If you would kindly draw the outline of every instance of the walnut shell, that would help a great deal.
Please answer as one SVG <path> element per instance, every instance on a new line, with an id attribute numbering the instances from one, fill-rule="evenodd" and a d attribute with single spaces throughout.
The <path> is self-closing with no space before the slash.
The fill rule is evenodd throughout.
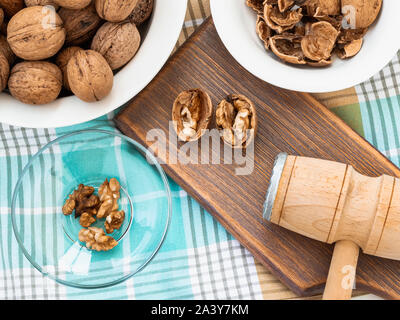
<path id="1" fill-rule="evenodd" d="M 24 8 L 24 0 L 0 0 L 0 7 L 2 7 L 8 17 L 11 17 Z"/>
<path id="2" fill-rule="evenodd" d="M 335 45 L 339 32 L 329 23 L 325 21 L 320 21 L 322 22 L 317 22 L 306 28 L 306 36 L 302 38 L 301 43 L 301 47 L 306 57 L 313 61 L 317 61 L 317 62 L 330 59 L 332 51 Z"/>
<path id="3" fill-rule="evenodd" d="M 352 28 L 366 28 L 373 24 L 377 17 L 381 9 L 382 5 L 382 0 L 342 0 L 341 2 L 342 8 L 342 12 L 348 20 L 349 24 L 356 23 Z"/>
<path id="4" fill-rule="evenodd" d="M 12 65 L 14 62 L 16 58 L 16 57 L 12 51 L 6 39 L 3 35 L 0 35 L 0 53 L 2 53 L 7 59 L 10 65 Z"/>
<path id="5" fill-rule="evenodd" d="M 58 96 L 62 87 L 62 75 L 60 69 L 54 64 L 42 61 L 27 61 L 16 64 L 12 69 L 8 83 L 8 85 L 11 95 L 22 102 L 36 105 L 49 103 L 55 100 Z"/>
<path id="6" fill-rule="evenodd" d="M 73 47 L 68 47 L 62 50 L 57 56 L 56 61 L 55 61 L 58 66 L 62 72 L 63 76 L 63 87 L 70 91 L 71 90 L 68 81 L 67 67 L 68 63 L 71 58 L 77 51 L 82 50 L 81 48 L 76 46 L 71 46 Z"/>
<path id="7" fill-rule="evenodd" d="M 120 22 L 126 19 L 131 13 L 139 1 L 140 0 L 95 0 L 95 4 L 98 15 L 102 18 L 108 21 L 113 22 Z"/>
<path id="8" fill-rule="evenodd" d="M 50 5 L 54 7 L 56 10 L 60 7 L 55 3 L 55 0 L 25 0 L 25 4 L 27 7 L 36 6 L 43 6 Z"/>
<path id="9" fill-rule="evenodd" d="M 280 12 L 278 7 L 270 5 L 265 5 L 264 10 L 264 18 L 267 25 L 278 33 L 281 33 L 288 30 L 293 28 L 296 24 L 300 22 L 303 16 L 302 13 L 302 7 L 292 11 Z"/>
<path id="10" fill-rule="evenodd" d="M 61 48 L 65 41 L 66 32 L 63 26 L 63 22 L 56 12 L 48 7 L 38 6 L 26 8 L 17 13 L 9 22 L 7 30 L 7 39 L 10 46 L 14 53 L 19 57 L 26 60 L 40 60 L 48 58 L 56 54 Z"/>
<path id="11" fill-rule="evenodd" d="M 139 0 L 138 2 L 129 16 L 128 19 L 137 26 L 141 25 L 144 22 L 149 19 L 153 10 L 154 4 L 154 0 Z"/>
<path id="12" fill-rule="evenodd" d="M 66 45 L 80 45 L 91 39 L 101 25 L 102 21 L 97 14 L 93 5 L 91 5 L 83 9 L 75 10 L 65 8 L 61 8 L 58 13 L 64 22 L 64 27 L 66 31 Z"/>
<path id="13" fill-rule="evenodd" d="M 82 9 L 86 7 L 90 4 L 92 0 L 54 0 L 58 5 L 64 8 L 78 10 L 78 9 Z"/>
<path id="14" fill-rule="evenodd" d="M 340 4 L 341 0 L 308 0 L 305 5 L 306 5 L 308 14 L 311 16 L 316 16 L 314 15 L 323 16 L 321 15 L 332 16 L 339 15 L 341 10 L 341 8 Z"/>
<path id="15" fill-rule="evenodd" d="M 208 128 L 212 115 L 213 109 L 211 100 L 208 94 L 204 91 L 200 89 L 191 89 L 180 93 L 174 101 L 172 111 L 172 117 L 174 128 L 180 140 L 185 141 L 193 141 L 197 140 L 205 133 L 204 131 Z"/>
<path id="16" fill-rule="evenodd" d="M 5 15 L 4 11 L 0 6 L 0 27 L 3 23 L 4 19 L 4 15 Z"/>
<path id="17" fill-rule="evenodd" d="M 256 134 L 257 126 L 257 118 L 256 109 L 252 101 L 243 95 L 237 94 L 232 94 L 220 102 L 216 111 L 216 122 L 218 130 L 220 130 L 222 139 L 224 142 L 233 148 L 246 148 L 253 140 Z"/>
<path id="18" fill-rule="evenodd" d="M 0 92 L 4 90 L 6 88 L 9 76 L 10 69 L 8 61 L 6 57 L 1 53 L 0 54 Z"/>
<path id="19" fill-rule="evenodd" d="M 115 23 L 107 22 L 98 30 L 92 42 L 91 49 L 96 51 L 103 55 L 110 66 L 112 70 L 118 69 L 130 61 L 134 56 L 139 48 L 141 39 L 139 32 L 134 24 L 130 22 Z"/>
<path id="20" fill-rule="evenodd" d="M 109 94 L 113 86 L 113 73 L 107 62 L 102 55 L 95 51 L 91 50 L 78 50 L 72 57 L 68 63 L 67 68 L 68 80 L 71 90 L 77 97 L 86 102 L 93 102 L 101 100 Z"/>
<path id="21" fill-rule="evenodd" d="M 287 35 L 281 34 L 283 35 L 276 35 L 269 38 L 269 45 L 274 54 L 281 59 L 286 62 L 293 64 L 306 64 L 305 57 L 300 44 L 301 37 L 294 35 L 289 34 Z"/>

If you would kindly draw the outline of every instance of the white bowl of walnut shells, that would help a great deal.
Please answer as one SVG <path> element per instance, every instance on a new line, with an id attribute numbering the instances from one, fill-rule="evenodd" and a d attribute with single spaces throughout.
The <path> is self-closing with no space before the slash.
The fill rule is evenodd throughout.
<path id="1" fill-rule="evenodd" d="M 127 102 L 145 87 L 156 75 L 171 53 L 179 35 L 186 11 L 186 0 L 0 0 L 0 121 L 12 125 L 39 128 L 52 128 L 70 125 L 94 119 L 108 113 Z"/>
<path id="2" fill-rule="evenodd" d="M 384 68 L 396 54 L 400 47 L 400 38 L 398 34 L 400 23 L 398 16 L 400 9 L 400 1 L 394 0 L 228 0 L 211 0 L 211 10 L 217 30 L 224 44 L 236 60 L 245 68 L 259 78 L 274 85 L 291 90 L 307 92 L 329 92 L 352 87 L 366 80 Z"/>

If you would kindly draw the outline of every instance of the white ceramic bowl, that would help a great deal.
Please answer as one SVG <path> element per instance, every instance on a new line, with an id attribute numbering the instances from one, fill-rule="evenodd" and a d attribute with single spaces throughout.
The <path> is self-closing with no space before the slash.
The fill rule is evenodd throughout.
<path id="1" fill-rule="evenodd" d="M 103 100 L 95 103 L 86 103 L 73 96 L 61 98 L 47 105 L 35 106 L 23 104 L 6 93 L 0 93 L 0 122 L 12 125 L 34 128 L 51 128 L 72 125 L 94 119 L 110 112 L 127 102 L 143 89 L 157 74 L 167 60 L 175 45 L 180 33 L 186 12 L 187 0 L 155 0 L 154 10 L 142 44 L 138 52 L 129 64 L 128 64 L 115 76 L 113 89 L 109 96 Z"/>
<path id="2" fill-rule="evenodd" d="M 246 5 L 245 0 L 210 0 L 213 19 L 219 35 L 227 49 L 238 62 L 250 72 L 259 78 L 274 85 L 291 90 L 307 92 L 327 92 L 339 90 L 354 86 L 366 80 L 381 70 L 394 56 L 400 47 L 400 37 L 397 32 L 400 28 L 400 0 L 383 0 L 383 6 L 379 18 L 366 35 L 362 49 L 357 56 L 347 60 L 336 59 L 331 66 L 324 68 L 314 68 L 306 66 L 295 66 L 283 63 L 271 53 L 267 52 L 255 31 L 256 15 L 254 11 Z"/>

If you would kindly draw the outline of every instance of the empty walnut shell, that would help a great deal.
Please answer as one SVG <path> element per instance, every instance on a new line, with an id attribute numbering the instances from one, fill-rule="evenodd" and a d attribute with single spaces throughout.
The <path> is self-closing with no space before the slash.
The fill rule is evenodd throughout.
<path id="1" fill-rule="evenodd" d="M 293 0 L 278 0 L 278 7 L 280 12 L 284 12 L 294 5 L 295 3 L 295 1 Z"/>
<path id="2" fill-rule="evenodd" d="M 86 102 L 93 102 L 101 100 L 109 94 L 113 86 L 113 73 L 107 62 L 102 55 L 95 51 L 91 50 L 78 50 L 68 62 L 67 69 L 68 82 L 72 92 L 80 99 Z"/>
<path id="3" fill-rule="evenodd" d="M 55 3 L 55 0 L 25 0 L 25 4 L 27 7 L 36 6 L 44 6 L 49 5 L 53 6 L 56 10 L 59 8 L 58 4 Z"/>
<path id="4" fill-rule="evenodd" d="M 263 17 L 264 16 L 258 15 L 256 25 L 256 32 L 259 37 L 264 43 L 265 48 L 268 50 L 270 46 L 269 45 L 269 40 L 273 33 L 271 28 L 267 25 Z"/>
<path id="5" fill-rule="evenodd" d="M 174 128 L 180 140 L 185 141 L 194 141 L 199 139 L 205 132 L 209 125 L 212 115 L 213 109 L 211 100 L 208 94 L 204 91 L 200 89 L 191 89 L 180 93 L 174 101 L 172 111 L 172 117 Z"/>
<path id="6" fill-rule="evenodd" d="M 24 0 L 0 0 L 0 7 L 4 9 L 5 12 L 8 17 L 12 17 L 14 15 L 19 11 L 23 9 L 24 5 Z"/>
<path id="7" fill-rule="evenodd" d="M 236 94 L 232 94 L 220 102 L 216 111 L 216 120 L 217 128 L 221 131 L 221 136 L 224 142 L 234 148 L 246 148 L 253 140 L 255 136 L 257 128 L 257 120 L 256 109 L 252 101 L 243 95 Z"/>
<path id="8" fill-rule="evenodd" d="M 339 15 L 341 11 L 341 0 L 308 0 L 305 4 L 306 6 L 308 15 L 313 16 L 318 15 L 316 16 L 321 16 L 325 15 L 328 16 L 332 16 Z"/>
<path id="9" fill-rule="evenodd" d="M 366 28 L 373 24 L 377 17 L 381 9 L 382 5 L 382 0 L 367 0 L 369 1 L 361 0 L 341 0 L 342 12 L 350 25 L 355 22 L 355 26 L 351 26 L 354 28 Z"/>
<path id="10" fill-rule="evenodd" d="M 8 61 L 6 57 L 1 53 L 0 54 L 0 92 L 4 90 L 6 88 L 9 76 L 10 69 Z"/>
<path id="11" fill-rule="evenodd" d="M 339 33 L 330 23 L 323 21 L 314 23 L 310 26 L 306 26 L 306 35 L 301 41 L 301 47 L 303 51 L 305 56 L 312 61 L 316 61 L 329 60 L 337 38 Z"/>
<path id="12" fill-rule="evenodd" d="M 24 103 L 37 105 L 51 102 L 57 98 L 62 88 L 62 75 L 60 69 L 54 64 L 42 61 L 31 61 L 33 62 L 26 61 L 17 64 L 12 68 L 8 84 L 9 89 L 12 96 Z"/>
<path id="13" fill-rule="evenodd" d="M 154 2 L 154 0 L 139 0 L 138 2 L 129 16 L 128 19 L 137 26 L 141 25 L 144 22 L 150 17 L 153 10 Z"/>
<path id="14" fill-rule="evenodd" d="M 257 14 L 263 14 L 264 8 L 264 0 L 246 0 L 246 2 L 247 6 L 251 8 L 257 12 Z"/>
<path id="15" fill-rule="evenodd" d="M 285 31 L 293 28 L 297 23 L 301 21 L 302 17 L 303 17 L 301 8 L 291 11 L 291 10 L 284 12 L 280 12 L 277 6 L 265 5 L 264 10 L 264 17 L 265 21 L 269 27 L 279 33 L 281 33 Z"/>
<path id="16" fill-rule="evenodd" d="M 139 32 L 134 23 L 127 21 L 120 23 L 115 23 L 107 22 L 98 30 L 92 41 L 91 49 L 96 51 L 103 55 L 110 66 L 112 70 L 122 67 L 132 59 L 138 50 L 140 45 L 141 40 Z"/>
<path id="17" fill-rule="evenodd" d="M 76 10 L 85 8 L 86 7 L 90 4 L 92 0 L 54 0 L 58 5 L 64 8 Z"/>
<path id="18" fill-rule="evenodd" d="M 305 58 L 300 42 L 302 38 L 295 35 L 275 35 L 269 39 L 269 46 L 274 53 L 281 59 L 286 62 L 294 64 L 306 64 Z"/>
<path id="19" fill-rule="evenodd" d="M 82 50 L 81 48 L 76 46 L 71 46 L 73 47 L 68 47 L 62 50 L 57 56 L 56 61 L 55 61 L 58 66 L 62 72 L 63 76 L 63 87 L 70 91 L 70 87 L 68 81 L 67 67 L 68 63 L 71 58 L 77 51 Z"/>
<path id="20" fill-rule="evenodd" d="M 98 15 L 102 18 L 108 21 L 113 22 L 120 22 L 126 19 L 130 15 L 137 4 L 140 0 L 95 0 L 95 5 Z"/>
<path id="21" fill-rule="evenodd" d="M 360 39 L 354 40 L 344 45 L 338 47 L 337 53 L 340 59 L 346 59 L 355 56 L 361 49 L 363 43 L 363 39 L 362 38 Z"/>
<path id="22" fill-rule="evenodd" d="M 74 10 L 65 8 L 61 8 L 58 13 L 64 22 L 64 27 L 66 31 L 66 44 L 72 46 L 78 46 L 86 42 L 92 38 L 102 23 L 101 18 L 97 14 L 93 4 L 82 9 L 78 10 Z"/>
<path id="23" fill-rule="evenodd" d="M 59 15 L 52 9 L 40 6 L 35 6 L 26 8 L 20 11 L 12 17 L 8 24 L 7 31 L 7 40 L 13 52 L 19 57 L 26 60 L 39 60 L 46 59 L 54 55 L 60 50 L 64 43 L 66 34 L 62 21 Z"/>
<path id="24" fill-rule="evenodd" d="M 0 53 L 2 53 L 7 59 L 10 65 L 12 65 L 14 62 L 16 58 L 15 54 L 12 51 L 6 39 L 3 35 L 0 34 Z"/>

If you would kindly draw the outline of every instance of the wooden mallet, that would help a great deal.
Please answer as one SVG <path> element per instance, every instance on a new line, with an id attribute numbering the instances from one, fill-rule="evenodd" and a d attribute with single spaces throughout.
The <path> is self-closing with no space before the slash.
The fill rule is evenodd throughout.
<path id="1" fill-rule="evenodd" d="M 332 161 L 304 157 L 292 156 L 282 153 L 277 156 L 274 166 L 264 208 L 264 218 L 273 223 L 310 238 L 329 243 L 335 243 L 335 247 L 324 292 L 323 299 L 350 299 L 355 278 L 357 261 L 360 247 L 364 253 L 391 259 L 400 260 L 400 179 L 385 175 L 375 178 L 362 175 L 355 171 L 352 166 Z"/>

